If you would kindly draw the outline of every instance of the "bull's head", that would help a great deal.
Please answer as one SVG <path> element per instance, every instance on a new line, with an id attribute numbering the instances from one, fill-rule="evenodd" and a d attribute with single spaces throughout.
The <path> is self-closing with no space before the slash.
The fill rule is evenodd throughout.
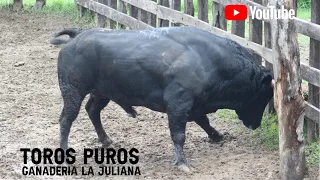
<path id="1" fill-rule="evenodd" d="M 248 104 L 244 105 L 241 109 L 236 111 L 237 114 L 240 120 L 242 120 L 244 125 L 254 130 L 260 126 L 264 110 L 269 101 L 272 99 L 273 95 L 274 80 L 272 78 L 272 74 L 270 71 L 263 73 L 262 77 L 259 83 L 260 85 L 260 90 L 255 94 L 254 94 L 252 99 Z"/>

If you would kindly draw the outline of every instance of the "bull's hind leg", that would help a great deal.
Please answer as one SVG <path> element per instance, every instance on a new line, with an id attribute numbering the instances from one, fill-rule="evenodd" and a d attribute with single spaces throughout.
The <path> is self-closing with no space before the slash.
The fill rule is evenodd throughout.
<path id="1" fill-rule="evenodd" d="M 108 104 L 110 100 L 106 98 L 98 98 L 92 95 L 90 95 L 90 98 L 87 103 L 85 107 L 86 110 L 93 124 L 98 136 L 100 142 L 102 143 L 103 147 L 107 147 L 111 145 L 112 143 L 112 141 L 106 133 L 102 125 L 101 120 L 101 110 Z"/>
<path id="2" fill-rule="evenodd" d="M 215 129 L 211 126 L 208 117 L 205 115 L 199 115 L 201 116 L 196 116 L 192 117 L 197 124 L 207 133 L 209 138 L 210 138 L 211 142 L 219 142 L 223 139 L 223 135 L 222 135 Z"/>
<path id="3" fill-rule="evenodd" d="M 79 95 L 76 90 L 68 90 L 66 91 L 62 91 L 62 95 L 64 103 L 63 109 L 61 113 L 59 121 L 60 123 L 60 148 L 61 148 L 66 151 L 68 147 L 68 139 L 71 127 L 73 122 L 76 118 L 79 112 L 82 100 L 83 100 L 84 96 Z M 64 88 L 61 89 L 64 90 Z"/>

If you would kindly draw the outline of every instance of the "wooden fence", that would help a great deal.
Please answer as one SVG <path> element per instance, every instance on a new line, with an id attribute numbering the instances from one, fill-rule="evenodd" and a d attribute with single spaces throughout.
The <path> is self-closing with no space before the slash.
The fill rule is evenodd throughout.
<path id="1" fill-rule="evenodd" d="M 241 3 L 250 6 L 256 6 L 258 10 L 267 8 L 259 3 L 263 0 L 256 0 L 252 1 L 244 0 L 213 0 L 213 4 L 212 13 L 214 26 L 208 23 L 208 0 L 198 1 L 198 17 L 194 17 L 194 7 L 193 0 L 184 0 L 184 7 L 185 13 L 181 12 L 181 0 L 158 0 L 158 3 L 152 0 L 76 0 L 77 3 L 84 8 L 96 13 L 96 23 L 98 27 L 112 28 L 149 29 L 157 27 L 186 25 L 189 26 L 196 26 L 202 29 L 206 30 L 223 37 L 229 38 L 254 51 L 257 56 L 263 58 L 266 66 L 272 67 L 273 62 L 271 44 L 271 31 L 268 19 L 264 21 L 264 45 L 262 45 L 263 34 L 262 23 L 260 20 L 250 21 L 249 34 L 249 41 L 244 39 L 245 33 L 245 28 L 244 21 L 233 21 L 232 26 L 231 33 L 227 32 L 227 25 L 224 15 L 224 6 L 228 4 L 237 3 Z M 319 18 L 311 19 L 318 22 L 313 23 L 297 18 L 294 19 L 297 32 L 310 37 L 311 38 L 310 59 L 310 66 L 303 63 L 300 64 L 302 78 L 310 83 L 311 90 L 309 90 L 309 102 L 306 102 L 306 109 L 305 114 L 307 118 L 318 124 L 320 120 L 319 99 L 320 73 L 319 67 L 311 67 L 319 64 L 319 52 L 320 30 Z M 320 8 L 314 2 L 313 8 L 312 17 L 319 17 Z M 263 2 L 266 4 L 267 0 Z"/>

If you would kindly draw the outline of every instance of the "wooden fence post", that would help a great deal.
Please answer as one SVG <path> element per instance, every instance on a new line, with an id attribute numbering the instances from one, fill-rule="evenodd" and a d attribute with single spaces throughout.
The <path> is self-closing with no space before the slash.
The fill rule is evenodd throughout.
<path id="1" fill-rule="evenodd" d="M 13 10 L 16 11 L 18 11 L 22 9 L 23 7 L 23 1 L 21 0 L 14 0 L 13 6 Z"/>
<path id="2" fill-rule="evenodd" d="M 198 19 L 203 20 L 201 21 L 209 22 L 208 19 L 208 0 L 198 0 Z"/>
<path id="3" fill-rule="evenodd" d="M 190 14 L 188 15 L 194 16 L 194 5 L 193 0 L 184 0 L 184 13 L 186 14 Z"/>
<path id="4" fill-rule="evenodd" d="M 148 18 L 147 11 L 143 10 L 139 8 L 138 11 L 138 18 L 137 19 L 143 22 L 147 23 L 148 22 Z"/>
<path id="5" fill-rule="evenodd" d="M 180 11 L 181 11 L 181 0 L 174 0 L 172 1 L 173 5 L 173 9 Z"/>
<path id="6" fill-rule="evenodd" d="M 270 48 L 272 48 L 272 42 L 271 31 L 271 27 L 269 22 L 264 21 L 264 41 L 265 47 Z M 273 97 L 267 106 L 265 111 L 267 114 L 271 113 L 275 113 L 274 104 L 274 100 Z M 265 62 L 265 66 L 268 68 L 273 69 L 273 65 L 270 63 L 266 61 Z M 268 0 L 264 0 L 263 3 L 264 6 L 267 6 L 268 2 Z"/>
<path id="7" fill-rule="evenodd" d="M 258 44 L 262 44 L 262 22 L 261 20 L 253 19 L 251 18 L 253 17 L 249 17 L 249 40 Z M 256 64 L 261 65 L 262 63 L 262 58 L 258 55 L 254 53 L 255 61 L 256 59 Z M 262 0 L 253 0 L 253 2 L 255 2 L 259 4 L 262 4 Z"/>
<path id="8" fill-rule="evenodd" d="M 80 18 L 84 16 L 84 15 L 87 10 L 85 7 L 81 6 L 80 7 L 79 12 L 79 16 Z"/>
<path id="9" fill-rule="evenodd" d="M 211 2 L 213 3 L 212 6 L 213 23 L 213 26 L 220 28 L 226 31 L 227 31 L 227 22 L 225 17 L 225 13 L 224 11 L 225 7 L 221 4 L 215 2 Z"/>
<path id="10" fill-rule="evenodd" d="M 310 38 L 310 48 L 309 61 L 309 65 L 318 69 L 320 69 L 320 42 L 314 39 Z M 308 101 L 313 105 L 318 108 L 320 107 L 320 103 L 319 99 L 320 93 L 319 87 L 317 87 L 309 83 Z M 318 133 L 319 127 L 315 122 L 309 119 L 307 119 L 307 142 L 309 143 L 316 139 L 319 135 Z M 312 0 L 311 3 L 311 22 L 318 24 L 320 24 L 320 4 L 319 0 Z"/>
<path id="11" fill-rule="evenodd" d="M 129 5 L 129 9 L 130 11 L 129 12 L 130 16 L 134 17 L 134 18 L 138 19 L 138 8 L 132 5 Z"/>
<path id="12" fill-rule="evenodd" d="M 127 4 L 121 0 L 119 0 L 118 3 L 118 11 L 123 12 L 121 13 L 127 14 Z M 118 23 L 118 28 L 121 29 L 126 29 L 126 26 L 122 24 Z"/>
<path id="13" fill-rule="evenodd" d="M 99 14 L 100 13 L 95 13 L 95 22 L 97 27 L 105 28 L 104 27 L 106 26 L 106 19 L 108 19 L 104 16 Z M 106 5 L 108 4 L 108 0 L 95 0 L 98 2 L 102 4 Z"/>
<path id="14" fill-rule="evenodd" d="M 106 27 L 110 29 L 116 29 L 117 27 L 117 22 L 110 19 L 106 18 Z M 117 9 L 117 0 L 107 0 L 108 3 L 107 4 L 108 6 L 114 9 Z"/>
<path id="15" fill-rule="evenodd" d="M 173 10 L 181 11 L 181 0 L 171 0 L 171 8 L 175 9 Z M 178 23 L 172 23 L 172 26 L 180 26 L 180 24 Z"/>
<path id="16" fill-rule="evenodd" d="M 286 19 L 272 19 L 271 24 L 272 28 L 273 66 L 275 74 L 275 80 L 274 95 L 275 105 L 279 120 L 279 140 L 280 162 L 280 175 L 283 180 L 302 180 L 304 176 L 305 166 L 304 147 L 303 130 L 304 112 L 305 108 L 304 99 L 301 90 L 300 63 L 300 55 L 296 29 L 294 24 L 294 20 Z M 297 0 L 270 0 L 270 4 L 278 8 L 283 6 L 287 9 L 295 9 L 294 5 Z"/>
<path id="17" fill-rule="evenodd" d="M 169 21 L 167 20 L 159 19 L 159 27 L 168 27 L 169 25 Z M 169 0 L 158 0 L 158 4 L 166 7 L 170 7 Z"/>
<path id="18" fill-rule="evenodd" d="M 148 18 L 148 24 L 154 27 L 156 27 L 156 15 L 151 13 L 149 13 L 147 14 Z M 157 2 L 157 0 L 153 0 L 151 1 Z"/>
<path id="19" fill-rule="evenodd" d="M 232 26 L 231 33 L 244 38 L 245 36 L 245 21 L 232 21 Z"/>

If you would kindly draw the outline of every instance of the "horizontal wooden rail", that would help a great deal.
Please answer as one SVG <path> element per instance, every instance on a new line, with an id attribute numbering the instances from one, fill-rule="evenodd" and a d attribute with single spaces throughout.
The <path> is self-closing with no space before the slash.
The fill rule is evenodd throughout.
<path id="1" fill-rule="evenodd" d="M 148 0 L 123 0 L 123 1 L 149 12 L 155 14 L 161 19 L 169 20 L 175 23 L 181 23 L 190 26 L 196 26 L 200 28 L 211 32 L 217 35 L 227 38 L 231 39 L 248 48 L 253 50 L 254 51 L 269 62 L 272 63 L 272 50 L 261 45 L 245 40 L 245 39 L 227 32 L 218 28 L 214 27 L 211 25 L 194 17 L 166 7 L 156 4 L 158 3 L 151 2 Z"/>
<path id="2" fill-rule="evenodd" d="M 296 29 L 298 33 L 308 36 L 312 38 L 320 41 L 320 25 L 307 21 L 298 18 L 294 18 Z M 267 7 L 261 5 L 256 3 L 249 0 L 212 0 L 212 1 L 223 5 L 234 4 L 245 4 L 248 8 L 249 14 L 251 15 L 249 10 L 249 6 L 256 6 L 258 10 L 259 9 L 267 9 Z M 270 22 L 270 20 L 266 19 L 263 21 Z"/>
<path id="3" fill-rule="evenodd" d="M 305 102 L 306 107 L 305 112 L 305 116 L 306 116 L 310 119 L 317 123 L 318 124 L 320 124 L 320 109 L 319 109 L 311 104 L 307 102 Z"/>
<path id="4" fill-rule="evenodd" d="M 303 79 L 307 80 L 310 83 L 316 86 L 320 87 L 320 70 L 313 67 L 311 67 L 303 63 L 301 63 L 300 66 L 300 70 L 302 78 Z"/>
<path id="5" fill-rule="evenodd" d="M 312 22 L 303 20 L 298 18 L 294 18 L 295 22 L 295 24 L 297 32 L 310 37 L 319 41 L 320 41 L 320 25 L 313 23 Z"/>
<path id="6" fill-rule="evenodd" d="M 105 16 L 124 25 L 125 25 L 134 29 L 152 29 L 153 27 L 132 17 L 128 15 L 118 11 L 117 10 L 105 5 L 92 0 L 76 0 L 77 3 L 82 6 L 89 9 L 90 10 Z"/>

